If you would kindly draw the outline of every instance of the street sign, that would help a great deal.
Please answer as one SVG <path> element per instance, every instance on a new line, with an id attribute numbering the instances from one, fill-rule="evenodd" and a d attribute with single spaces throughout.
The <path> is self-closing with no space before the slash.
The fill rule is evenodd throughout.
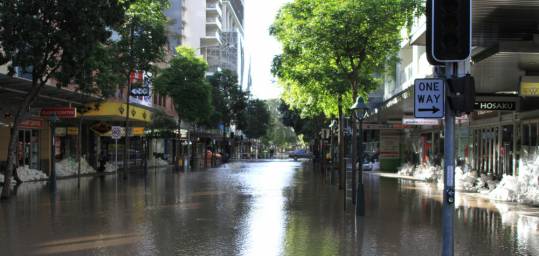
<path id="1" fill-rule="evenodd" d="M 445 84 L 443 79 L 416 79 L 414 83 L 414 116 L 417 118 L 443 118 L 445 111 Z"/>
<path id="2" fill-rule="evenodd" d="M 112 126 L 111 129 L 111 138 L 117 140 L 121 138 L 122 136 L 122 127 L 120 126 Z"/>
<path id="3" fill-rule="evenodd" d="M 149 87 L 133 87 L 135 88 L 131 88 L 131 96 L 149 96 L 150 92 Z"/>
<path id="4" fill-rule="evenodd" d="M 54 115 L 58 118 L 76 118 L 77 114 L 76 108 L 70 107 L 49 107 L 45 108 L 42 108 L 39 114 L 43 117 L 50 117 Z"/>

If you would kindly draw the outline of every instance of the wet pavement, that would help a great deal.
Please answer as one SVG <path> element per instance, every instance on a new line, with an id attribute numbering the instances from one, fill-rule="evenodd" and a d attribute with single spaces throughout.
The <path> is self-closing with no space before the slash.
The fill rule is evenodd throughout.
<path id="1" fill-rule="evenodd" d="M 269 255 L 440 255 L 441 243 L 441 197 L 436 187 L 420 182 L 368 175 L 364 175 L 366 196 L 366 218 L 356 219 L 352 211 L 343 211 L 342 191 L 327 183 L 305 163 L 283 161 L 263 162 L 240 162 L 228 164 L 220 168 L 188 173 L 178 173 L 168 169 L 152 170 L 146 176 L 141 173 L 134 173 L 125 181 L 113 175 L 83 178 L 79 189 L 76 179 L 58 181 L 56 193 L 52 193 L 45 182 L 23 184 L 18 188 L 16 197 L 9 201 L 0 203 L 0 255 Z M 457 200 L 455 227 L 455 255 L 539 255 L 539 208 L 517 206 L 508 204 L 497 204 L 472 196 L 460 195 Z"/>

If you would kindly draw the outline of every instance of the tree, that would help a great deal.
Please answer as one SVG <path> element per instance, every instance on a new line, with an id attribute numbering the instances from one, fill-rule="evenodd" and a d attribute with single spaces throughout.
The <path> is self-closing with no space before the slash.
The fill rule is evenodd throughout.
<path id="1" fill-rule="evenodd" d="M 221 123 L 226 127 L 230 127 L 231 124 L 235 124 L 240 129 L 245 127 L 245 124 L 243 114 L 247 106 L 247 93 L 242 91 L 241 87 L 238 83 L 237 77 L 231 70 L 226 70 L 218 72 L 207 78 L 212 88 L 212 102 L 214 109 L 212 116 L 212 125 L 215 126 Z"/>
<path id="2" fill-rule="evenodd" d="M 254 139 L 258 139 L 264 136 L 267 132 L 270 126 L 270 114 L 268 110 L 267 106 L 264 101 L 256 99 L 249 101 L 247 106 L 246 115 L 247 127 L 243 130 L 247 137 Z"/>
<path id="3" fill-rule="evenodd" d="M 78 85 L 80 90 L 92 90 L 100 86 L 96 82 L 102 72 L 95 66 L 100 63 L 89 57 L 99 53 L 105 48 L 99 48 L 99 43 L 105 43 L 111 34 L 109 28 L 115 26 L 122 20 L 129 1 L 94 0 L 68 1 L 33 1 L 5 0 L 0 2 L 0 65 L 8 64 L 9 75 L 14 75 L 16 67 L 32 74 L 32 86 L 15 112 L 8 147 L 7 165 L 5 172 L 5 184 L 10 184 L 11 178 L 14 172 L 16 163 L 16 146 L 19 128 L 19 124 L 28 117 L 30 108 L 45 85 L 54 79 L 58 86 L 64 86 L 71 82 L 73 78 L 80 77 L 91 68 L 95 71 L 94 75 L 86 77 L 86 82 Z M 5 185 L 2 192 L 2 199 L 10 196 L 10 185 Z M 15 172 L 16 181 L 20 182 Z"/>
<path id="4" fill-rule="evenodd" d="M 205 78 L 205 73 L 207 69 L 207 63 L 200 57 L 195 54 L 194 50 L 181 46 L 177 48 L 177 55 L 171 60 L 169 68 L 163 70 L 154 81 L 154 85 L 157 91 L 162 94 L 171 96 L 174 102 L 175 108 L 181 120 L 185 120 L 196 124 L 200 124 L 208 120 L 212 111 L 211 100 L 211 88 Z"/>
<path id="5" fill-rule="evenodd" d="M 126 101 L 127 106 L 125 120 L 124 124 L 125 130 L 129 130 L 129 115 L 130 111 L 129 96 L 132 87 L 131 74 L 135 71 L 143 72 L 147 71 L 155 73 L 155 68 L 153 63 L 162 61 L 164 56 L 164 46 L 166 42 L 166 17 L 163 12 L 169 7 L 168 0 L 134 0 L 128 8 L 124 22 L 114 28 L 118 34 L 119 38 L 113 44 L 119 64 L 120 74 L 124 79 L 125 83 L 121 84 L 124 88 L 127 94 Z M 126 136 L 124 150 L 124 173 L 128 168 L 129 153 L 129 136 Z"/>
<path id="6" fill-rule="evenodd" d="M 400 31 L 418 9 L 421 1 L 413 0 L 296 0 L 282 8 L 273 26 L 271 31 L 283 45 L 283 54 L 274 61 L 276 74 L 293 86 L 291 91 L 300 92 L 292 95 L 300 99 L 305 98 L 305 94 L 311 98 L 317 95 L 337 96 L 337 100 L 339 119 L 339 141 L 342 141 L 343 108 L 343 95 L 347 90 L 350 94 L 350 103 L 359 95 L 366 97 L 369 91 L 375 88 L 381 82 L 375 76 L 384 72 L 385 65 L 398 51 L 402 37 Z M 355 164 L 357 152 L 356 129 L 352 129 L 352 159 Z M 340 173 L 344 170 L 343 162 L 344 146 L 342 142 L 339 148 L 340 166 Z M 356 169 L 353 163 L 352 168 L 353 180 L 355 184 Z M 355 118 L 350 125 L 355 128 Z M 289 98 L 288 103 L 294 102 Z"/>
<path id="7" fill-rule="evenodd" d="M 298 137 L 297 135 L 291 127 L 287 126 L 282 123 L 282 114 L 279 110 L 281 101 L 282 100 L 274 99 L 265 101 L 269 111 L 270 115 L 270 128 L 267 133 L 263 138 L 263 143 L 269 146 L 275 146 L 279 148 L 287 148 L 291 145 L 296 144 Z"/>
<path id="8" fill-rule="evenodd" d="M 281 120 L 283 124 L 294 129 L 294 132 L 298 135 L 302 135 L 304 142 L 309 142 L 315 138 L 322 127 L 326 127 L 329 125 L 325 121 L 326 119 L 324 115 L 320 114 L 316 116 L 302 117 L 300 112 L 297 110 L 292 108 L 287 104 L 281 100 L 279 107 L 278 108 L 281 116 Z"/>

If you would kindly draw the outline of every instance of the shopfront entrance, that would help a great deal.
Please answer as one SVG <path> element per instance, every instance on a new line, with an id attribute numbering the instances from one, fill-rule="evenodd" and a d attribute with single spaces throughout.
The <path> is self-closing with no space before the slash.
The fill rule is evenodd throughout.
<path id="1" fill-rule="evenodd" d="M 19 130 L 19 134 L 17 152 L 17 157 L 19 166 L 27 165 L 33 169 L 39 169 L 39 161 L 40 157 L 39 146 L 39 130 L 35 129 L 26 129 L 22 130 Z"/>
<path id="2" fill-rule="evenodd" d="M 489 126 L 487 127 L 475 128 L 473 132 L 473 159 L 472 164 L 473 168 L 481 173 L 492 175 L 501 178 L 504 174 L 508 175 L 512 175 L 515 168 L 515 162 L 514 137 L 516 133 L 513 124 L 507 124 L 505 125 Z"/>

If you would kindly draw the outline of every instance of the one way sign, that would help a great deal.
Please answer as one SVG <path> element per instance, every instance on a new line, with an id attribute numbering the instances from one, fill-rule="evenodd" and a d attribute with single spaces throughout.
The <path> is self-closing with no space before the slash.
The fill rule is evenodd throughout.
<path id="1" fill-rule="evenodd" d="M 416 79 L 414 83 L 414 114 L 416 118 L 443 118 L 445 111 L 445 84 L 443 79 Z"/>

